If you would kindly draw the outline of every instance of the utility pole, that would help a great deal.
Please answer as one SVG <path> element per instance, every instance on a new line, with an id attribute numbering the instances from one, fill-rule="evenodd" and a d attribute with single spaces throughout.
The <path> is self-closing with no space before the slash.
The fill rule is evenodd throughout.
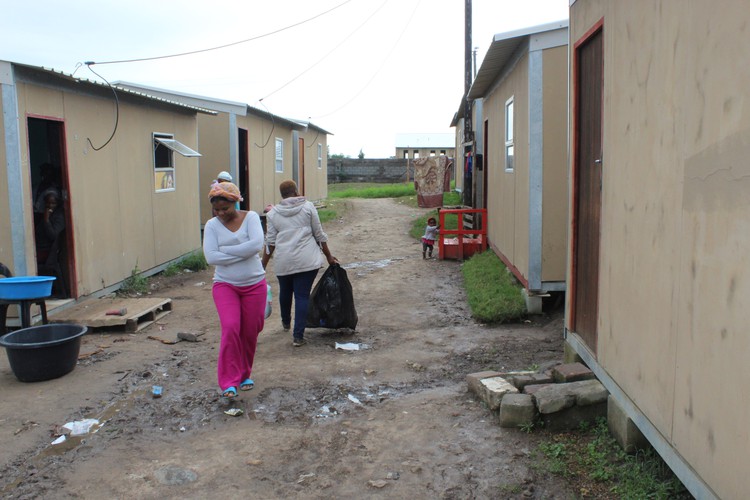
<path id="1" fill-rule="evenodd" d="M 471 154 L 473 147 L 472 112 L 472 102 L 469 98 L 469 92 L 472 82 L 472 0 L 465 0 L 465 67 L 464 122 L 464 137 L 463 141 L 464 149 L 464 162 L 471 162 L 472 168 L 468 169 L 464 165 L 463 204 L 467 206 L 473 206 L 473 197 L 472 193 L 473 183 L 473 163 L 474 159 Z"/>

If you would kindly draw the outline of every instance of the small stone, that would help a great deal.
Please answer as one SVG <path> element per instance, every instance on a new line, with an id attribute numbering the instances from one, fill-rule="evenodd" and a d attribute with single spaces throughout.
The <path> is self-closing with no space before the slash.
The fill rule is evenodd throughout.
<path id="1" fill-rule="evenodd" d="M 263 463 L 262 460 L 258 459 L 250 459 L 246 461 L 246 464 L 249 465 L 255 466 L 260 465 Z"/>
<path id="2" fill-rule="evenodd" d="M 386 479 L 393 480 L 397 480 L 400 478 L 400 474 L 397 472 L 388 472 L 386 476 Z"/>
<path id="3" fill-rule="evenodd" d="M 368 481 L 368 483 L 371 487 L 378 488 L 383 488 L 387 485 L 387 481 L 380 479 L 382 480 L 372 480 Z"/>

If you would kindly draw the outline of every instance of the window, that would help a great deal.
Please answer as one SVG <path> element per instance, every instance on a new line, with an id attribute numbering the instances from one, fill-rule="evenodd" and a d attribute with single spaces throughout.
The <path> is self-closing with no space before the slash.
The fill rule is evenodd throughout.
<path id="1" fill-rule="evenodd" d="M 511 173 L 514 169 L 514 98 L 512 97 L 505 103 L 505 170 Z"/>
<path id="2" fill-rule="evenodd" d="M 275 171 L 278 173 L 282 173 L 284 170 L 283 159 L 284 141 L 280 138 L 275 138 Z"/>
<path id="3" fill-rule="evenodd" d="M 175 187 L 175 174 L 174 151 L 186 157 L 200 157 L 201 154 L 176 140 L 172 134 L 158 133 L 153 133 L 152 135 L 155 188 L 155 192 L 174 191 Z"/>
<path id="4" fill-rule="evenodd" d="M 406 159 L 410 158 L 409 157 L 408 150 L 404 150 L 403 154 L 403 158 Z"/>
<path id="5" fill-rule="evenodd" d="M 446 155 L 446 150 L 440 150 L 440 154 L 442 155 Z"/>
<path id="6" fill-rule="evenodd" d="M 322 153 L 323 151 L 322 144 L 318 143 L 317 148 L 317 163 L 318 169 L 322 169 L 323 162 L 322 159 Z"/>
<path id="7" fill-rule="evenodd" d="M 414 150 L 413 153 L 413 157 L 414 159 L 418 159 L 419 157 L 419 152 L 418 150 Z"/>
<path id="8" fill-rule="evenodd" d="M 429 156 L 432 157 L 436 156 L 436 152 L 435 150 L 431 150 Z"/>

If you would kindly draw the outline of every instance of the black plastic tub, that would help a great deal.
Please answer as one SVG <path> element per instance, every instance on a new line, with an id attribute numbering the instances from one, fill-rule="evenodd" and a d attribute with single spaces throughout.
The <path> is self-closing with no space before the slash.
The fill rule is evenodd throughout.
<path id="1" fill-rule="evenodd" d="M 35 326 L 17 330 L 0 337 L 0 345 L 5 347 L 11 368 L 15 376 L 22 382 L 34 382 L 48 380 L 60 377 L 70 372 L 75 368 L 80 350 L 81 338 L 87 331 L 87 327 L 74 324 L 61 324 Z"/>

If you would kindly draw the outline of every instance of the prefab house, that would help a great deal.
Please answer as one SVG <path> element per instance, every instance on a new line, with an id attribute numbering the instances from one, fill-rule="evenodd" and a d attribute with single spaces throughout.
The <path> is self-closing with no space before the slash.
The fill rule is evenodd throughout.
<path id="1" fill-rule="evenodd" d="M 611 393 L 611 402 L 635 424 L 696 498 L 746 499 L 750 486 L 747 464 L 750 453 L 750 399 L 743 396 L 750 378 L 747 314 L 750 299 L 750 112 L 750 46 L 748 42 L 750 10 L 745 2 L 709 2 L 574 0 L 570 7 L 570 151 L 570 251 L 566 320 L 566 343 L 588 364 Z"/>
<path id="2" fill-rule="evenodd" d="M 0 61 L 0 75 L 2 119 L 0 130 L 0 260 L 16 275 L 34 275 L 54 255 L 59 268 L 57 295 L 77 298 L 115 287 L 136 269 L 149 273 L 200 247 L 198 184 L 198 114 L 211 115 L 211 111 L 113 87 L 38 67 Z M 62 229 L 55 240 L 55 251 L 41 247 L 40 214 L 37 202 L 41 191 L 52 184 L 59 196 L 56 210 L 61 209 Z"/>
<path id="3" fill-rule="evenodd" d="M 200 116 L 198 120 L 200 138 L 199 143 L 202 155 L 200 177 L 201 225 L 212 217 L 211 207 L 206 197 L 211 184 L 219 172 L 228 171 L 242 193 L 244 200 L 239 206 L 243 209 L 252 210 L 261 214 L 266 205 L 279 202 L 278 186 L 283 180 L 292 179 L 298 184 L 300 192 L 312 201 L 327 198 L 327 131 L 313 124 L 281 117 L 242 103 L 183 93 L 126 82 L 117 82 L 123 87 L 191 105 L 216 110 L 216 116 Z"/>
<path id="4" fill-rule="evenodd" d="M 540 294 L 565 290 L 567 233 L 567 20 L 495 35 L 467 95 L 473 102 L 473 166 L 475 206 L 487 208 L 487 236 L 491 247 L 521 282 L 533 300 L 535 310 L 541 306 Z"/>

